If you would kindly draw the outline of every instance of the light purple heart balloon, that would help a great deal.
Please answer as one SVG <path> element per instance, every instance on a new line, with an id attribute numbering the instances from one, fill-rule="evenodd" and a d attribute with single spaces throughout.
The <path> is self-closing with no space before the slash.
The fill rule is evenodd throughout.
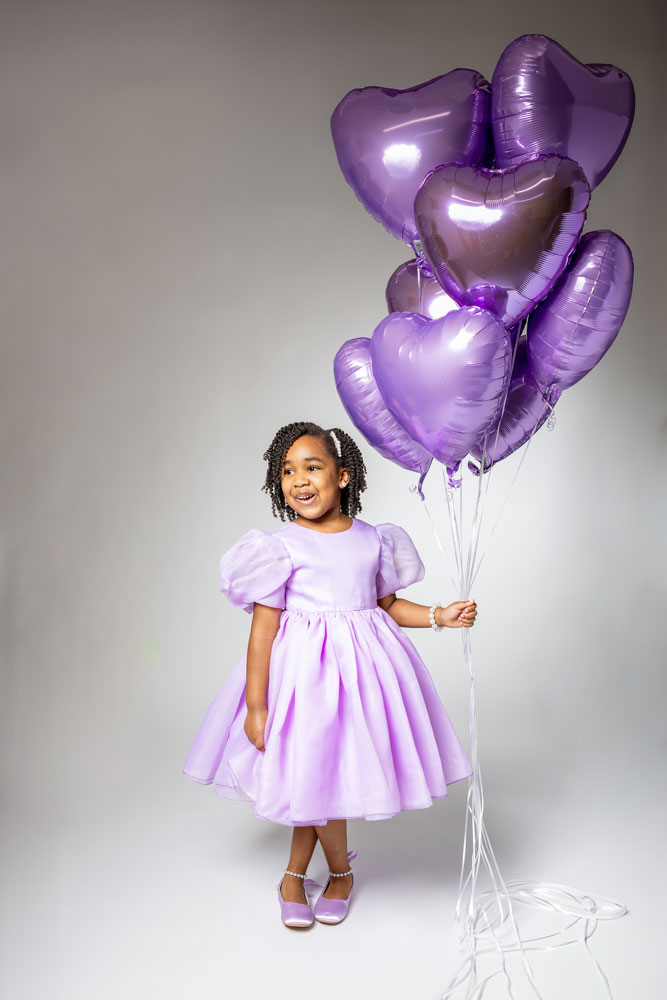
<path id="1" fill-rule="evenodd" d="M 418 188 L 427 172 L 438 164 L 452 160 L 475 164 L 485 162 L 491 148 L 490 115 L 490 85 L 479 73 L 468 69 L 456 69 L 451 72 L 405 90 L 371 86 L 353 90 L 342 99 L 332 114 L 331 129 L 336 153 L 343 175 L 368 212 L 393 235 L 411 244 L 416 237 L 414 218 L 414 199 Z"/>
<path id="2" fill-rule="evenodd" d="M 545 392 L 551 387 L 569 388 L 581 379 L 600 361 L 615 339 L 625 318 L 631 298 L 634 272 L 632 255 L 626 243 L 612 231 L 603 230 L 586 233 L 582 238 L 567 270 L 553 291 L 538 307 L 528 320 L 528 363 L 538 386 Z"/>
<path id="3" fill-rule="evenodd" d="M 409 312 L 418 313 L 430 319 L 438 318 L 459 309 L 459 304 L 447 294 L 435 277 L 427 277 L 414 259 L 400 265 L 392 274 L 386 287 L 385 296 L 389 312 Z"/>
<path id="4" fill-rule="evenodd" d="M 495 421 L 487 433 L 486 440 L 481 439 L 471 448 L 470 453 L 481 465 L 468 462 L 468 467 L 474 475 L 479 475 L 484 456 L 484 473 L 495 463 L 507 457 L 524 445 L 549 417 L 561 393 L 561 389 L 553 389 L 548 403 L 533 378 L 528 365 L 526 340 L 522 339 L 518 343 L 506 402 L 500 419 Z"/>
<path id="5" fill-rule="evenodd" d="M 447 465 L 451 485 L 459 485 L 453 478 L 461 460 L 492 424 L 498 415 L 509 382 L 511 363 L 511 342 L 508 332 L 500 321 L 490 313 L 474 307 L 460 309 L 434 321 L 413 313 L 393 313 L 380 322 L 371 339 L 371 359 L 374 375 L 385 403 L 408 434 L 438 460 Z"/>
<path id="6" fill-rule="evenodd" d="M 423 480 L 432 462 L 432 456 L 413 440 L 386 407 L 374 377 L 370 357 L 370 338 L 355 338 L 344 343 L 334 357 L 334 374 L 337 390 L 344 407 L 350 418 L 366 439 L 382 456 L 411 471 L 417 472 L 420 476 L 418 489 L 422 497 L 421 488 Z"/>
<path id="7" fill-rule="evenodd" d="M 581 165 L 592 188 L 596 187 L 610 170 L 623 148 L 632 124 L 635 103 L 633 84 L 628 75 L 614 66 L 603 64 L 584 65 L 552 39 L 542 35 L 525 35 L 511 42 L 504 51 L 494 71 L 492 89 L 492 124 L 496 161 L 499 167 L 513 166 L 538 153 L 558 153 L 574 159 Z"/>
<path id="8" fill-rule="evenodd" d="M 493 312 L 507 326 L 512 326 L 529 313 L 551 290 L 565 268 L 578 240 L 585 220 L 590 191 L 582 169 L 572 160 L 558 155 L 537 158 L 507 170 L 490 170 L 452 163 L 440 166 L 427 175 L 415 199 L 415 217 L 423 254 L 443 288 L 462 305 L 475 305 Z"/>

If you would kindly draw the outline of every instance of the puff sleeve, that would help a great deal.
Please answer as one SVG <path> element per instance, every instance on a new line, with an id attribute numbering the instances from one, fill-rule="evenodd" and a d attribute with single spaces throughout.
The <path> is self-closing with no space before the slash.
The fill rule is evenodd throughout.
<path id="1" fill-rule="evenodd" d="M 285 585 L 292 571 L 291 558 L 285 545 L 272 533 L 257 529 L 250 529 L 220 558 L 220 589 L 234 607 L 253 613 L 255 602 L 281 609 L 285 607 Z"/>
<path id="2" fill-rule="evenodd" d="M 379 567 L 376 578 L 377 598 L 381 599 L 424 578 L 425 568 L 417 551 L 409 535 L 402 527 L 389 523 L 376 525 L 381 545 Z"/>

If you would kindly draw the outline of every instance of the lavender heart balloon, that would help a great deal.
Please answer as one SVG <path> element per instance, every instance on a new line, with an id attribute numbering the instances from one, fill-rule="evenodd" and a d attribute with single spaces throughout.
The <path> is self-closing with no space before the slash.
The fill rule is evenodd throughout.
<path id="1" fill-rule="evenodd" d="M 521 339 L 517 345 L 507 398 L 502 414 L 492 425 L 484 438 L 480 439 L 470 450 L 471 455 L 479 462 L 479 467 L 469 460 L 468 467 L 473 474 L 479 476 L 482 465 L 484 473 L 495 463 L 505 458 L 523 446 L 550 416 L 562 390 L 554 387 L 547 401 L 532 376 L 528 364 L 526 339 Z"/>
<path id="2" fill-rule="evenodd" d="M 459 485 L 453 477 L 461 460 L 492 424 L 498 415 L 509 383 L 511 363 L 511 342 L 508 332 L 498 319 L 486 311 L 474 307 L 460 309 L 433 321 L 414 313 L 392 313 L 380 322 L 372 335 L 370 352 L 373 371 L 384 402 L 409 435 L 437 459 L 447 465 L 451 485 Z"/>
<path id="3" fill-rule="evenodd" d="M 354 424 L 374 448 L 384 457 L 402 467 L 420 474 L 418 489 L 422 497 L 421 488 L 423 480 L 432 462 L 432 456 L 412 439 L 387 408 L 380 393 L 373 374 L 370 356 L 370 338 L 357 338 L 345 342 L 334 357 L 334 375 L 338 393 L 345 409 Z"/>
<path id="4" fill-rule="evenodd" d="M 456 69 L 451 72 L 405 90 L 371 86 L 350 91 L 339 103 L 332 114 L 331 129 L 335 150 L 344 177 L 369 213 L 393 235 L 411 244 L 417 235 L 414 220 L 414 197 L 427 171 L 439 164 L 453 159 L 472 164 L 485 162 L 491 148 L 490 115 L 490 85 L 479 73 L 468 69 Z"/>
<path id="5" fill-rule="evenodd" d="M 492 89 L 492 124 L 496 161 L 499 167 L 513 166 L 538 153 L 559 153 L 574 159 L 581 165 L 592 188 L 596 187 L 607 174 L 620 154 L 631 128 L 634 112 L 634 89 L 630 77 L 615 66 L 603 64 L 583 64 L 556 42 L 544 35 L 524 35 L 511 42 L 503 52 L 493 74 Z"/>
<path id="6" fill-rule="evenodd" d="M 385 296 L 389 312 L 409 312 L 418 313 L 430 319 L 438 318 L 459 309 L 459 304 L 448 295 L 436 279 L 425 274 L 414 259 L 400 265 L 392 274 L 386 287 Z"/>
<path id="7" fill-rule="evenodd" d="M 418 192 L 415 202 L 415 217 L 423 254 L 443 288 L 462 305 L 475 305 L 493 312 L 507 326 L 512 326 L 529 313 L 551 290 L 565 268 L 583 227 L 590 191 L 581 167 L 571 159 L 559 156 L 541 156 L 508 170 L 490 170 L 452 163 L 440 166 L 428 174 Z"/>
<path id="8" fill-rule="evenodd" d="M 568 388 L 580 380 L 600 361 L 615 339 L 626 316 L 632 292 L 634 266 L 630 249 L 620 237 L 608 230 L 588 232 L 582 238 L 567 270 L 553 291 L 538 307 L 528 320 L 528 365 L 537 384 L 544 393 L 551 387 Z"/>

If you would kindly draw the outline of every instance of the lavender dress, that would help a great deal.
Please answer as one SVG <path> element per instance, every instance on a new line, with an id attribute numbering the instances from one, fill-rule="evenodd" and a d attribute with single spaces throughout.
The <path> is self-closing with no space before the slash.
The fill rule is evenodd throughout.
<path id="1" fill-rule="evenodd" d="M 391 523 L 374 526 L 357 517 L 346 531 L 330 535 L 289 522 L 273 533 L 255 529 L 246 532 L 220 560 L 221 588 L 233 605 L 252 614 L 254 601 L 283 610 L 271 653 L 264 752 L 253 747 L 244 731 L 246 667 L 245 653 L 210 706 L 186 758 L 183 774 L 199 783 L 214 785 L 215 792 L 225 798 L 252 803 L 257 817 L 289 826 L 322 825 L 335 818 L 389 819 L 402 810 L 430 808 L 433 799 L 447 796 L 447 785 L 470 776 L 473 772 L 427 669 L 407 635 L 378 604 L 377 600 L 424 578 L 424 566 L 407 532 Z"/>

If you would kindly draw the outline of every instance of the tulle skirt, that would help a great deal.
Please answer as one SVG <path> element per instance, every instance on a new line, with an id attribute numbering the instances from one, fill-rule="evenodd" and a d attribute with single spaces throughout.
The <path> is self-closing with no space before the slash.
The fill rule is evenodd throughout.
<path id="1" fill-rule="evenodd" d="M 459 741 L 429 673 L 412 642 L 387 613 L 376 607 L 346 612 L 283 611 L 271 655 L 263 752 L 252 745 L 244 732 L 246 673 L 245 654 L 209 707 L 187 757 L 182 773 L 196 782 L 213 785 L 215 793 L 230 800 L 251 802 L 258 818 L 289 826 L 325 825 L 328 819 L 386 820 L 405 810 L 426 808 L 447 794 L 447 786 L 472 775 L 471 763 Z"/>

